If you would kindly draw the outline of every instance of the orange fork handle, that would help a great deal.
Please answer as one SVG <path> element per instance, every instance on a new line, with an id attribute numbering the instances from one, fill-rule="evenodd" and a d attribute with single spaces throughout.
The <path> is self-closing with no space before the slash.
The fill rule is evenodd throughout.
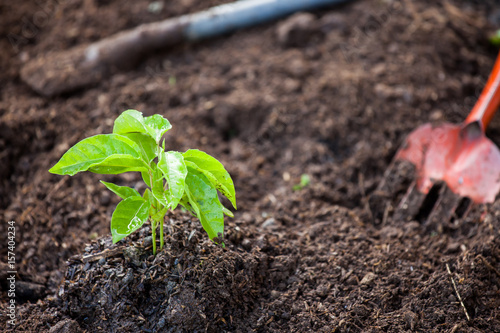
<path id="1" fill-rule="evenodd" d="M 499 54 L 489 78 L 478 100 L 470 113 L 466 119 L 465 124 L 471 123 L 475 121 L 480 121 L 482 125 L 483 130 L 485 130 L 497 110 L 500 103 L 500 54 Z"/>

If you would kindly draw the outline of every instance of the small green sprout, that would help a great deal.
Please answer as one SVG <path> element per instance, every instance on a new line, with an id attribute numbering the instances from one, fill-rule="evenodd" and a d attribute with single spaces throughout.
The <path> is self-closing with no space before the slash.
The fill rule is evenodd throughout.
<path id="1" fill-rule="evenodd" d="M 310 178 L 311 177 L 307 174 L 302 174 L 301 176 L 300 183 L 293 186 L 292 189 L 295 191 L 301 190 L 302 189 L 309 185 L 311 181 Z"/>
<path id="2" fill-rule="evenodd" d="M 233 214 L 220 203 L 217 190 L 227 197 L 236 210 L 236 204 L 234 184 L 229 174 L 218 160 L 200 150 L 190 149 L 183 153 L 172 151 L 165 151 L 165 140 L 160 144 L 161 138 L 171 127 L 170 122 L 159 114 L 144 118 L 141 112 L 134 110 L 126 110 L 115 120 L 112 134 L 95 135 L 79 142 L 69 149 L 49 172 L 60 175 L 74 175 L 79 172 L 86 171 L 101 174 L 118 174 L 131 171 L 140 172 L 147 187 L 142 195 L 135 189 L 101 181 L 108 189 L 123 199 L 117 206 L 111 218 L 111 231 L 113 244 L 137 230 L 149 219 L 152 227 L 153 253 L 156 254 L 156 232 L 159 225 L 160 232 L 160 250 L 164 246 L 163 229 L 164 217 L 169 209 L 174 210 L 178 205 L 198 217 L 209 238 L 215 241 L 224 234 L 224 214 L 233 217 Z"/>
<path id="3" fill-rule="evenodd" d="M 169 77 L 168 82 L 171 87 L 172 85 L 172 87 L 176 85 L 177 81 L 176 77 L 172 75 L 170 76 Z"/>
<path id="4" fill-rule="evenodd" d="M 500 47 L 500 29 L 494 33 L 494 34 L 490 36 L 489 40 L 492 45 L 496 47 Z"/>

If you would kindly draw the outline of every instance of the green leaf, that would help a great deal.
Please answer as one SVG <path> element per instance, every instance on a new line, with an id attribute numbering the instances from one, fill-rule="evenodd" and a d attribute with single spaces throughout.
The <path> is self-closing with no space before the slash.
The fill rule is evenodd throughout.
<path id="1" fill-rule="evenodd" d="M 123 199 L 125 199 L 129 197 L 137 196 L 141 197 L 138 191 L 132 188 L 125 186 L 120 186 L 112 183 L 106 182 L 101 180 L 101 184 L 102 183 L 111 191 L 116 194 Z"/>
<path id="2" fill-rule="evenodd" d="M 122 135 L 127 137 L 136 143 L 140 150 L 142 158 L 149 163 L 157 156 L 157 145 L 153 138 L 148 135 L 140 133 L 127 133 Z"/>
<path id="3" fill-rule="evenodd" d="M 180 205 L 187 211 L 196 216 L 196 212 L 193 208 L 189 202 L 189 198 L 188 197 L 186 189 L 184 192 L 184 195 L 179 202 Z"/>
<path id="4" fill-rule="evenodd" d="M 169 201 L 166 195 L 166 193 L 164 187 L 164 177 L 162 172 L 159 167 L 154 166 L 156 167 L 155 168 L 153 172 L 154 176 L 153 179 L 152 188 L 151 186 L 153 196 L 164 206 L 168 206 L 169 205 Z"/>
<path id="5" fill-rule="evenodd" d="M 100 174 L 118 174 L 126 172 L 135 171 L 140 171 L 138 172 L 146 171 L 149 167 L 146 163 L 142 158 L 132 158 L 128 155 L 114 155 L 107 158 L 101 162 L 93 165 L 89 167 L 87 171 Z"/>
<path id="6" fill-rule="evenodd" d="M 229 199 L 235 209 L 236 209 L 236 201 L 234 184 L 229 174 L 218 160 L 204 152 L 195 149 L 191 149 L 182 154 L 184 159 L 187 165 L 197 169 L 204 174 L 213 185 L 225 196 Z M 187 162 L 192 162 L 189 165 Z"/>
<path id="7" fill-rule="evenodd" d="M 491 36 L 490 36 L 489 40 L 491 44 L 497 47 L 499 47 L 500 45 L 500 30 L 498 30 Z"/>
<path id="8" fill-rule="evenodd" d="M 141 171 L 141 175 L 143 180 L 148 187 L 151 187 L 151 181 L 149 172 L 151 171 L 143 171 L 142 173 Z"/>
<path id="9" fill-rule="evenodd" d="M 151 202 L 151 198 L 152 194 L 151 192 L 147 187 L 146 190 L 144 192 L 143 197 L 146 201 Z"/>
<path id="10" fill-rule="evenodd" d="M 179 202 L 184 195 L 185 183 L 186 176 L 188 172 L 182 153 L 171 151 L 167 152 L 162 152 L 158 163 L 158 167 L 162 172 L 167 182 L 170 199 L 170 204 L 172 210 L 176 208 Z"/>
<path id="11" fill-rule="evenodd" d="M 190 168 L 188 165 L 188 173 L 186 179 L 186 187 L 185 189 L 188 201 L 191 207 L 195 212 L 208 236 L 212 239 L 220 234 L 223 234 L 224 228 L 224 219 L 222 205 L 219 200 L 217 192 L 205 175 L 196 169 Z"/>
<path id="12" fill-rule="evenodd" d="M 310 177 L 308 174 L 302 174 L 301 177 L 300 183 L 293 186 L 292 188 L 295 192 L 296 191 L 300 190 L 308 186 L 310 183 L 311 182 Z"/>
<path id="13" fill-rule="evenodd" d="M 156 212 L 156 210 L 154 206 L 153 207 L 154 197 L 152 193 L 149 188 L 145 188 L 147 189 L 144 192 L 143 197 L 148 203 L 149 211 L 149 215 L 150 217 L 154 215 Z"/>
<path id="14" fill-rule="evenodd" d="M 234 214 L 232 212 L 222 205 L 223 213 L 227 216 L 234 218 Z"/>
<path id="15" fill-rule="evenodd" d="M 155 114 L 155 115 L 148 117 L 147 116 L 144 120 L 145 124 L 148 126 L 150 135 L 153 137 L 157 144 L 158 143 L 159 143 L 161 138 L 168 130 L 172 128 L 172 127 L 169 121 L 165 118 L 158 114 Z"/>
<path id="16" fill-rule="evenodd" d="M 149 203 L 143 197 L 132 196 L 125 199 L 118 204 L 112 216 L 111 223 L 111 231 L 113 243 L 115 243 L 139 229 L 146 221 L 149 215 Z"/>
<path id="17" fill-rule="evenodd" d="M 149 134 L 146 126 L 144 122 L 144 118 L 142 115 L 142 113 L 136 110 L 126 110 L 115 120 L 113 129 L 113 133 L 118 134 L 134 133 L 138 133 Z"/>
<path id="18" fill-rule="evenodd" d="M 140 148 L 133 141 L 121 135 L 111 134 L 91 136 L 79 142 L 69 149 L 61 158 L 58 163 L 48 171 L 52 173 L 62 175 L 73 175 L 82 171 L 89 171 L 97 173 L 110 174 L 116 174 L 129 171 L 147 171 L 148 165 L 141 159 Z"/>
<path id="19" fill-rule="evenodd" d="M 132 133 L 142 133 L 148 135 L 158 143 L 165 132 L 171 128 L 171 124 L 165 118 L 160 115 L 156 114 L 152 116 L 144 118 L 141 112 L 134 110 L 125 111 L 115 120 L 114 124 L 113 133 L 119 134 Z"/>

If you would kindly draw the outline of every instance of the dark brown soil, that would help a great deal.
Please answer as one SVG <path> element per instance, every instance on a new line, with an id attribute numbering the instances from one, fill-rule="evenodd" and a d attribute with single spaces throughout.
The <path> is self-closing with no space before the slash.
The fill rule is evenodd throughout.
<path id="1" fill-rule="evenodd" d="M 394 332 L 500 332 L 500 200 L 490 205 L 474 206 L 467 216 L 425 223 L 422 213 L 406 217 L 392 213 L 405 189 L 382 195 L 375 191 L 404 136 L 419 125 L 429 121 L 459 122 L 467 115 L 488 76 L 498 51 L 488 44 L 488 35 L 500 27 L 500 5 L 495 1 L 361 1 L 284 20 L 193 45 L 182 45 L 147 57 L 136 69 L 107 78 L 98 85 L 62 96 L 47 98 L 38 96 L 18 78 L 22 64 L 36 56 L 93 41 L 129 27 L 207 8 L 225 1 L 166 1 L 159 14 L 147 10 L 151 1 L 88 0 L 84 1 L 15 2 L 0 0 L 0 228 L 1 308 L 7 307 L 7 221 L 16 221 L 16 332 Z M 225 250 L 210 242 L 196 219 L 177 210 L 166 218 L 166 249 L 153 257 L 148 227 L 112 246 L 108 223 L 118 200 L 99 183 L 99 179 L 140 186 L 137 174 L 105 177 L 88 173 L 70 177 L 59 177 L 46 172 L 71 145 L 88 136 L 111 131 L 113 120 L 128 108 L 165 115 L 175 127 L 166 135 L 169 150 L 199 148 L 219 158 L 234 177 L 239 208 L 234 219 L 226 219 Z M 495 121 L 487 133 L 494 142 L 500 144 L 500 122 Z M 310 185 L 293 190 L 303 173 L 311 177 Z M 0 329 L 11 328 L 2 315 Z"/>

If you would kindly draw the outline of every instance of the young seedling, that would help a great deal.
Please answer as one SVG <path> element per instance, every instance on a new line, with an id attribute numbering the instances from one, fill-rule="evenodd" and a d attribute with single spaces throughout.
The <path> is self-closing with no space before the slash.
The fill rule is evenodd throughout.
<path id="1" fill-rule="evenodd" d="M 172 151 L 165 151 L 165 139 L 160 146 L 161 137 L 172 127 L 167 119 L 158 114 L 148 117 L 143 117 L 141 112 L 134 110 L 126 110 L 115 120 L 112 134 L 97 135 L 84 139 L 69 149 L 49 172 L 60 175 L 74 175 L 79 172 L 86 171 L 101 174 L 119 174 L 132 171 L 140 172 L 147 187 L 143 194 L 132 188 L 101 181 L 107 188 L 123 199 L 117 206 L 111 218 L 111 231 L 113 244 L 137 230 L 149 219 L 152 227 L 153 253 L 156 254 L 156 232 L 159 225 L 160 232 L 160 250 L 164 246 L 163 224 L 165 215 L 169 209 L 174 210 L 179 204 L 198 218 L 211 240 L 222 239 L 224 224 L 224 214 L 233 217 L 233 214 L 220 203 L 217 190 L 227 197 L 236 210 L 236 204 L 234 184 L 229 174 L 218 160 L 200 150 L 190 149 L 183 153 Z"/>
<path id="2" fill-rule="evenodd" d="M 500 30 L 497 30 L 494 34 L 490 36 L 489 40 L 492 45 L 496 47 L 500 47 Z"/>
<path id="3" fill-rule="evenodd" d="M 310 183 L 311 182 L 310 177 L 308 174 L 302 174 L 301 176 L 300 183 L 293 186 L 292 188 L 295 192 L 296 191 L 300 190 L 308 186 Z"/>

